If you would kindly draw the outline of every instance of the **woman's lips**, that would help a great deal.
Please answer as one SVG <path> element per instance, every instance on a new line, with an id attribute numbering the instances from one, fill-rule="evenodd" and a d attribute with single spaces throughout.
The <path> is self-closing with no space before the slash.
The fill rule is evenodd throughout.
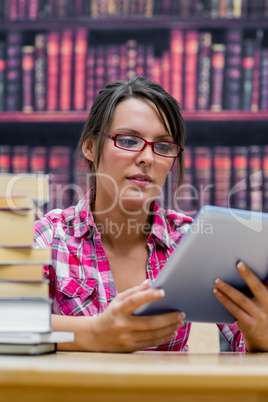
<path id="1" fill-rule="evenodd" d="M 151 177 L 147 175 L 139 175 L 135 176 L 131 176 L 126 179 L 130 181 L 137 186 L 144 187 L 149 185 L 152 181 Z"/>

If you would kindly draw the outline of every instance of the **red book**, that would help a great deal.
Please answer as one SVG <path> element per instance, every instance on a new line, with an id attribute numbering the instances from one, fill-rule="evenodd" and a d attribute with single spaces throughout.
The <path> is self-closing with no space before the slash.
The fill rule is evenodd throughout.
<path id="1" fill-rule="evenodd" d="M 89 111 L 95 98 L 95 50 L 93 47 L 89 47 L 87 51 L 86 68 L 86 86 L 85 84 L 86 92 L 86 109 Z"/>
<path id="2" fill-rule="evenodd" d="M 87 57 L 88 35 L 88 30 L 82 28 L 75 31 L 74 48 L 74 97 L 73 104 L 74 110 L 85 110 L 85 99 L 86 91 L 85 93 L 86 81 L 86 61 Z"/>
<path id="3" fill-rule="evenodd" d="M 205 205 L 211 204 L 212 190 L 213 185 L 212 184 L 212 158 L 211 149 L 208 147 L 196 147 L 194 150 L 194 157 L 193 155 L 195 177 L 194 181 L 195 185 L 195 189 L 198 195 L 198 209 Z"/>
<path id="4" fill-rule="evenodd" d="M 153 73 L 152 72 L 152 71 L 154 67 L 154 59 L 155 61 L 154 54 L 154 49 L 152 45 L 148 45 L 147 47 L 146 45 L 145 58 L 145 74 L 147 78 L 152 80 Z"/>
<path id="5" fill-rule="evenodd" d="M 62 31 L 61 35 L 60 54 L 60 76 L 59 99 L 59 109 L 63 111 L 67 111 L 71 110 L 72 90 L 72 74 L 73 52 L 73 34 L 72 30 L 67 29 Z"/>
<path id="6" fill-rule="evenodd" d="M 11 21 L 16 21 L 18 18 L 18 1 L 16 0 L 9 0 L 7 1 L 6 2 L 6 10 L 8 18 Z"/>
<path id="7" fill-rule="evenodd" d="M 127 49 L 126 44 L 122 44 L 119 49 L 120 67 L 120 79 L 123 80 L 127 80 Z"/>
<path id="8" fill-rule="evenodd" d="M 196 214 L 198 207 L 198 196 L 196 187 L 194 185 L 194 174 L 193 161 L 194 159 L 192 154 L 194 150 L 190 147 L 186 147 L 184 150 L 185 174 L 184 181 L 178 190 L 177 187 L 177 172 L 174 176 L 174 182 L 172 192 L 174 195 L 174 209 L 192 217 Z"/>
<path id="9" fill-rule="evenodd" d="M 63 209 L 69 206 L 71 201 L 70 196 L 71 185 L 72 181 L 71 178 L 71 148 L 66 146 L 53 146 L 50 150 L 48 157 L 48 173 L 51 174 L 51 208 L 59 208 Z"/>
<path id="10" fill-rule="evenodd" d="M 120 77 L 120 66 L 119 51 L 119 47 L 116 45 L 109 45 L 108 47 L 107 45 L 106 56 L 106 81 L 108 82 L 112 82 L 119 79 Z"/>
<path id="11" fill-rule="evenodd" d="M 247 187 L 248 167 L 248 148 L 245 146 L 236 146 L 233 150 L 232 164 L 233 176 L 232 187 L 230 197 L 232 207 L 242 209 L 247 209 L 248 207 Z"/>
<path id="12" fill-rule="evenodd" d="M 199 50 L 197 72 L 197 110 L 208 110 L 210 105 L 210 88 L 211 66 L 211 52 L 212 36 L 210 32 L 200 32 L 199 37 Z"/>
<path id="13" fill-rule="evenodd" d="M 95 96 L 94 97 L 98 94 L 103 87 L 105 79 L 106 72 L 105 55 L 106 50 L 105 47 L 101 46 L 97 46 L 95 49 L 95 60 L 94 65 L 95 69 L 94 88 L 94 92 Z"/>
<path id="14" fill-rule="evenodd" d="M 268 212 L 268 146 L 263 146 L 263 154 L 262 163 L 263 181 L 263 210 L 264 212 Z"/>
<path id="15" fill-rule="evenodd" d="M 144 76 L 145 74 L 145 52 L 146 50 L 144 46 L 140 44 L 137 47 L 137 59 L 136 74 L 139 75 Z"/>
<path id="16" fill-rule="evenodd" d="M 229 205 L 229 201 L 231 185 L 231 151 L 229 147 L 219 146 L 214 148 L 213 166 L 214 170 L 214 203 L 215 205 L 227 207 Z"/>
<path id="17" fill-rule="evenodd" d="M 172 85 L 171 90 L 171 94 L 178 102 L 182 104 L 183 98 L 183 89 L 182 85 L 183 75 L 183 61 L 184 49 L 183 30 L 172 30 L 170 34 L 171 35 L 170 40 L 171 67 L 171 81 Z"/>
<path id="18" fill-rule="evenodd" d="M 3 173 L 10 173 L 11 171 L 11 146 L 7 145 L 0 145 L 0 172 Z"/>
<path id="19" fill-rule="evenodd" d="M 197 67 L 198 45 L 198 31 L 194 30 L 186 31 L 185 40 L 185 49 L 184 72 L 184 101 L 183 105 L 185 110 L 196 110 L 196 99 L 197 77 Z"/>
<path id="20" fill-rule="evenodd" d="M 161 86 L 169 93 L 171 90 L 170 74 L 171 66 L 170 55 L 169 51 L 164 51 L 162 55 L 161 62 Z"/>
<path id="21" fill-rule="evenodd" d="M 60 41 L 59 32 L 49 32 L 47 38 L 47 111 L 54 111 L 58 109 L 59 84 L 59 61 Z"/>
<path id="22" fill-rule="evenodd" d="M 225 55 L 225 45 L 221 44 L 212 44 L 212 63 L 211 78 L 212 76 L 211 85 L 211 105 L 210 107 L 212 111 L 218 111 L 222 110 L 223 96 L 223 83 L 224 77 Z"/>
<path id="23" fill-rule="evenodd" d="M 37 147 L 33 147 L 30 153 L 30 171 L 33 173 L 46 173 L 47 169 L 47 147 L 43 146 L 35 146 Z"/>
<path id="24" fill-rule="evenodd" d="M 28 146 L 20 145 L 18 146 L 14 146 L 13 148 L 12 163 L 12 169 L 13 173 L 25 173 L 29 172 L 29 151 Z"/>
<path id="25" fill-rule="evenodd" d="M 47 41 L 47 37 L 45 33 L 40 33 L 35 36 L 35 54 L 34 77 L 35 82 L 34 89 L 34 105 L 36 111 L 46 111 L 47 81 L 46 73 L 47 67 L 47 58 L 46 51 Z"/>
<path id="26" fill-rule="evenodd" d="M 161 79 L 162 75 L 161 62 L 162 60 L 159 58 L 155 58 L 152 70 L 152 78 L 151 76 L 152 81 L 161 85 Z"/>
<path id="27" fill-rule="evenodd" d="M 28 18 L 31 20 L 36 20 L 38 17 L 38 8 L 39 4 L 38 0 L 28 0 Z"/>
<path id="28" fill-rule="evenodd" d="M 0 42 L 0 112 L 4 111 L 5 109 L 5 83 L 6 65 L 6 47 L 4 42 Z"/>
<path id="29" fill-rule="evenodd" d="M 32 112 L 34 108 L 34 101 L 33 97 L 34 93 L 34 51 L 35 51 L 34 46 L 23 46 L 22 49 L 22 110 L 25 112 Z"/>

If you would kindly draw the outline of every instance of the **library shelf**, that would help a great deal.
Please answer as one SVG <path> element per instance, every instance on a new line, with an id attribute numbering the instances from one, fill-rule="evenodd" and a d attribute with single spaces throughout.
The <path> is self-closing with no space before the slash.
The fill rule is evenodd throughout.
<path id="1" fill-rule="evenodd" d="M 44 123 L 42 122 L 53 123 L 80 122 L 82 123 L 86 121 L 88 115 L 88 111 L 69 111 L 65 112 L 61 111 L 49 112 L 37 112 L 27 113 L 19 111 L 15 112 L 0 112 L 0 123 Z M 217 112 L 205 111 L 182 111 L 182 114 L 185 121 L 212 121 L 216 122 L 237 121 L 268 121 L 268 111 L 249 112 L 245 111 L 235 111 L 226 110 Z"/>

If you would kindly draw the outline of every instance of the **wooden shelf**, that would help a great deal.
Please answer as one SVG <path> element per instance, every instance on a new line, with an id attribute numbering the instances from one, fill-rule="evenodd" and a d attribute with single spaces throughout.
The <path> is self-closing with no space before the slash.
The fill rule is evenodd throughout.
<path id="1" fill-rule="evenodd" d="M 144 30 L 161 28 L 170 29 L 188 29 L 201 28 L 214 29 L 222 28 L 224 29 L 233 27 L 236 28 L 268 28 L 268 18 L 258 17 L 235 19 L 202 18 L 194 16 L 186 18 L 181 18 L 177 16 L 155 16 L 151 18 L 143 16 L 122 16 L 120 17 L 109 17 L 101 19 L 95 19 L 87 17 L 67 17 L 63 19 L 47 19 L 16 21 L 0 21 L 0 31 L 7 31 L 16 29 L 21 30 L 47 30 L 67 28 L 86 27 L 93 30 L 114 29 L 123 29 L 127 30 L 132 29 L 146 29 Z"/>
<path id="2" fill-rule="evenodd" d="M 31 113 L 17 112 L 0 112 L 0 123 L 65 123 L 75 123 L 77 122 L 82 123 L 86 121 L 88 115 L 88 111 L 71 111 L 65 112 L 58 111 L 54 112 L 35 112 Z M 195 111 L 191 112 L 187 111 L 181 113 L 186 121 L 212 121 L 216 122 L 237 121 L 268 121 L 268 111 L 251 112 L 241 111 L 232 111 L 226 110 L 221 112 L 201 111 Z"/>

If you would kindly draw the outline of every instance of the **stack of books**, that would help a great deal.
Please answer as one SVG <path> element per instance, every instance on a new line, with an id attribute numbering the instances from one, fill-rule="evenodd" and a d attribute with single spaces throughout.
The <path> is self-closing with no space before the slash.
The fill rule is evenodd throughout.
<path id="1" fill-rule="evenodd" d="M 53 332 L 51 326 L 51 301 L 49 297 L 49 282 L 43 279 L 43 265 L 51 264 L 51 251 L 50 247 L 42 249 L 33 249 L 33 226 L 37 210 L 40 211 L 38 206 L 48 201 L 48 176 L 40 175 L 0 175 L 0 233 L 0 354 L 39 354 L 56 352 L 58 342 L 72 342 L 74 338 L 73 332 Z"/>

